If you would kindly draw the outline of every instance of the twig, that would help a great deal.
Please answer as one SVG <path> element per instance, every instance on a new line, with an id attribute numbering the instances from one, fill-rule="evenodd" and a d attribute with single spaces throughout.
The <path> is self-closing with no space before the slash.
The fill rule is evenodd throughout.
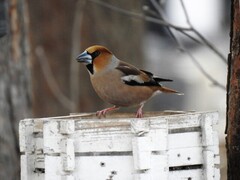
<path id="1" fill-rule="evenodd" d="M 188 55 L 191 59 L 195 65 L 206 78 L 210 80 L 213 84 L 213 85 L 218 87 L 225 91 L 226 89 L 226 87 L 225 86 L 221 84 L 216 80 L 208 73 L 204 69 L 201 65 L 189 51 L 185 51 L 186 55 L 187 53 Z"/>
<path id="2" fill-rule="evenodd" d="M 150 1 L 155 9 L 157 11 L 159 15 L 163 16 L 161 12 L 161 8 L 162 9 L 160 5 L 161 4 L 159 4 L 154 0 L 150 0 Z"/>
<path id="3" fill-rule="evenodd" d="M 161 6 L 154 0 L 150 0 L 153 6 L 158 13 L 158 16 L 161 20 L 166 21 L 166 20 L 163 13 L 161 12 L 162 10 Z M 168 32 L 175 42 L 176 41 L 177 41 L 176 37 L 175 36 L 171 30 L 169 26 L 166 26 L 166 28 Z"/>
<path id="4" fill-rule="evenodd" d="M 215 55 L 218 55 L 221 60 L 226 64 L 227 64 L 227 61 L 224 55 L 217 50 L 215 46 L 210 43 L 203 35 L 194 28 L 192 28 L 192 31 L 202 40 L 205 45 L 215 53 L 217 54 Z"/>
<path id="5" fill-rule="evenodd" d="M 180 43 L 180 41 L 175 37 L 176 42 L 179 47 L 179 49 L 182 53 L 183 52 L 188 55 L 195 65 L 206 78 L 211 82 L 212 82 L 212 84 L 224 90 L 226 90 L 224 85 L 223 85 L 216 80 L 206 71 L 205 70 L 202 66 L 191 53 L 187 50 L 186 49 L 182 43 Z"/>
<path id="6" fill-rule="evenodd" d="M 180 0 L 181 5 L 183 9 L 187 23 L 192 30 L 192 32 L 194 32 L 203 42 L 206 46 L 219 56 L 222 61 L 226 64 L 227 64 L 227 62 L 226 57 L 217 50 L 215 46 L 208 41 L 202 34 L 195 29 L 190 20 L 184 3 L 183 0 Z"/>
<path id="7" fill-rule="evenodd" d="M 177 30 L 190 31 L 192 30 L 190 28 L 177 26 L 162 20 L 149 16 L 147 16 L 143 14 L 132 12 L 129 11 L 115 6 L 111 5 L 100 0 L 89 0 L 87 1 L 93 2 L 97 4 L 107 8 L 128 16 L 133 16 L 131 17 L 142 19 L 146 21 L 158 24 L 165 26 L 171 27 Z"/>
<path id="8" fill-rule="evenodd" d="M 183 31 L 181 33 L 183 34 L 197 43 L 197 44 L 201 44 L 202 46 L 203 43 L 194 37 Z"/>
<path id="9" fill-rule="evenodd" d="M 166 21 L 166 18 L 162 12 L 163 12 L 163 10 L 161 6 L 154 0 L 150 0 L 153 6 L 157 11 L 159 15 L 158 17 L 162 19 L 160 20 Z M 180 30 L 177 31 L 179 31 L 184 35 L 196 42 L 196 43 L 201 44 L 202 44 L 201 42 L 192 36 L 188 34 L 184 31 Z M 166 27 L 171 37 L 176 41 L 177 41 L 175 36 L 169 27 L 168 26 Z"/>
<path id="10" fill-rule="evenodd" d="M 52 91 L 52 93 L 61 104 L 62 106 L 71 111 L 75 109 L 75 104 L 67 97 L 66 97 L 60 89 L 56 81 L 48 63 L 48 60 L 45 53 L 44 49 L 40 46 L 36 48 L 35 52 L 37 56 L 37 59 L 39 62 L 43 72 L 43 74 L 49 86 Z"/>
<path id="11" fill-rule="evenodd" d="M 180 0 L 181 5 L 183 9 L 183 13 L 184 12 L 187 23 L 190 27 L 193 27 L 189 18 L 189 15 L 188 14 L 184 3 L 183 0 Z"/>
<path id="12" fill-rule="evenodd" d="M 187 50 L 186 49 L 183 44 L 179 41 L 170 28 L 168 28 L 168 30 L 171 35 L 175 41 L 178 46 L 180 51 L 186 53 L 188 55 L 195 65 L 205 77 L 211 81 L 215 86 L 217 86 L 222 89 L 225 90 L 225 86 L 224 86 L 221 84 L 216 80 L 208 73 L 204 69 L 201 65 L 191 53 Z M 161 19 L 165 21 L 165 17 L 164 16 L 161 12 L 161 6 L 154 0 L 150 0 L 155 9 L 158 10 L 159 15 L 161 16 Z M 187 13 L 184 4 L 183 5 L 183 7 L 186 18 L 186 20 L 190 27 L 192 28 L 192 25 L 190 21 Z M 183 31 L 181 31 L 181 33 L 186 33 Z M 200 43 L 198 40 L 194 39 L 196 41 Z M 189 38 L 193 38 L 191 35 Z M 187 34 L 186 34 L 187 36 L 189 35 Z M 182 1 L 180 2 L 183 3 Z"/>
<path id="13" fill-rule="evenodd" d="M 145 5 L 144 5 L 142 9 L 144 9 L 142 10 L 149 14 L 153 16 L 154 17 L 158 18 L 159 17 L 157 13 L 149 8 L 149 6 Z"/>

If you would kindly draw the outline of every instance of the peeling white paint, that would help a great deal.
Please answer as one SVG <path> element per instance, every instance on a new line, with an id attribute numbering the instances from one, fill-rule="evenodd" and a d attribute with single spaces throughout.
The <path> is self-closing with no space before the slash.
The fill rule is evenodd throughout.
<path id="1" fill-rule="evenodd" d="M 39 180 L 47 179 L 48 180 L 64 179 L 69 180 L 77 179 L 82 180 L 110 179 L 117 180 L 167 180 L 189 179 L 196 180 L 220 180 L 220 175 L 218 167 L 219 161 L 218 137 L 217 132 L 213 130 L 212 125 L 217 123 L 218 117 L 218 113 L 214 112 L 201 112 L 191 113 L 178 112 L 174 113 L 155 113 L 154 116 L 147 116 L 141 119 L 131 118 L 126 118 L 129 116 L 113 115 L 106 119 L 99 120 L 94 117 L 75 115 L 54 118 L 32 119 L 21 120 L 19 128 L 20 135 L 21 167 L 21 179 L 26 180 L 30 179 Z"/>

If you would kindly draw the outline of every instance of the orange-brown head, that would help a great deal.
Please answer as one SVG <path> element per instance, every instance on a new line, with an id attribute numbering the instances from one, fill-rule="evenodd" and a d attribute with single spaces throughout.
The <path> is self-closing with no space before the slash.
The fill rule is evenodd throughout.
<path id="1" fill-rule="evenodd" d="M 89 47 L 82 53 L 77 57 L 77 60 L 82 63 L 85 63 L 90 73 L 93 74 L 101 71 L 106 69 L 111 64 L 113 59 L 113 55 L 111 51 L 106 48 L 106 47 L 98 45 L 94 45 L 94 46 Z"/>

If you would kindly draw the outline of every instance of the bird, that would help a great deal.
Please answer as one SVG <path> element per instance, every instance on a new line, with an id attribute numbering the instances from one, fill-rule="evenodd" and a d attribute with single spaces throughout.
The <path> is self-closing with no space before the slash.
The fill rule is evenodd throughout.
<path id="1" fill-rule="evenodd" d="M 162 93 L 172 93 L 181 95 L 182 93 L 164 86 L 160 82 L 169 82 L 174 80 L 169 79 L 161 78 L 148 71 L 140 69 L 126 62 L 122 61 L 115 56 L 109 49 L 103 46 L 99 45 L 94 45 L 89 47 L 77 56 L 76 60 L 81 63 L 85 65 L 89 73 L 92 86 L 95 91 L 101 99 L 113 105 L 113 106 L 96 112 L 97 118 L 105 117 L 107 113 L 114 110 L 117 110 L 121 107 L 125 107 L 138 106 L 138 109 L 136 113 L 136 118 L 143 118 L 143 108 L 146 101 L 157 94 Z"/>

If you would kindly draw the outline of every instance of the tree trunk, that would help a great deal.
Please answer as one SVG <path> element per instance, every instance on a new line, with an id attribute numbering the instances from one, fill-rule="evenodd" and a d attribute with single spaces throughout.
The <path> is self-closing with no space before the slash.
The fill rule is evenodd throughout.
<path id="1" fill-rule="evenodd" d="M 53 0 L 47 1 L 31 0 L 27 0 L 29 8 L 29 14 L 30 24 L 29 26 L 31 38 L 30 42 L 31 56 L 33 97 L 33 113 L 35 117 L 41 117 L 61 115 L 67 115 L 72 109 L 68 102 L 70 95 L 69 84 L 70 62 L 74 60 L 71 59 L 71 51 L 72 29 L 73 21 L 75 12 L 76 0 Z"/>
<path id="2" fill-rule="evenodd" d="M 227 135 L 226 139 L 228 166 L 228 180 L 240 180 L 240 170 L 239 172 L 240 166 L 240 17 L 240 7 L 239 0 L 232 0 L 231 27 L 231 31 L 230 36 L 231 36 L 229 60 L 228 64 L 228 68 L 227 101 Z"/>
<path id="3" fill-rule="evenodd" d="M 0 102 L 0 179 L 4 179 L 15 180 L 20 179 L 19 149 L 18 127 L 19 120 L 30 116 L 30 105 L 29 78 L 28 55 L 27 29 L 26 22 L 26 13 L 27 13 L 24 0 L 11 0 L 9 1 L 1 1 L 4 5 L 4 9 L 6 17 L 6 24 L 9 28 L 7 33 L 8 34 L 0 38 Z"/>

